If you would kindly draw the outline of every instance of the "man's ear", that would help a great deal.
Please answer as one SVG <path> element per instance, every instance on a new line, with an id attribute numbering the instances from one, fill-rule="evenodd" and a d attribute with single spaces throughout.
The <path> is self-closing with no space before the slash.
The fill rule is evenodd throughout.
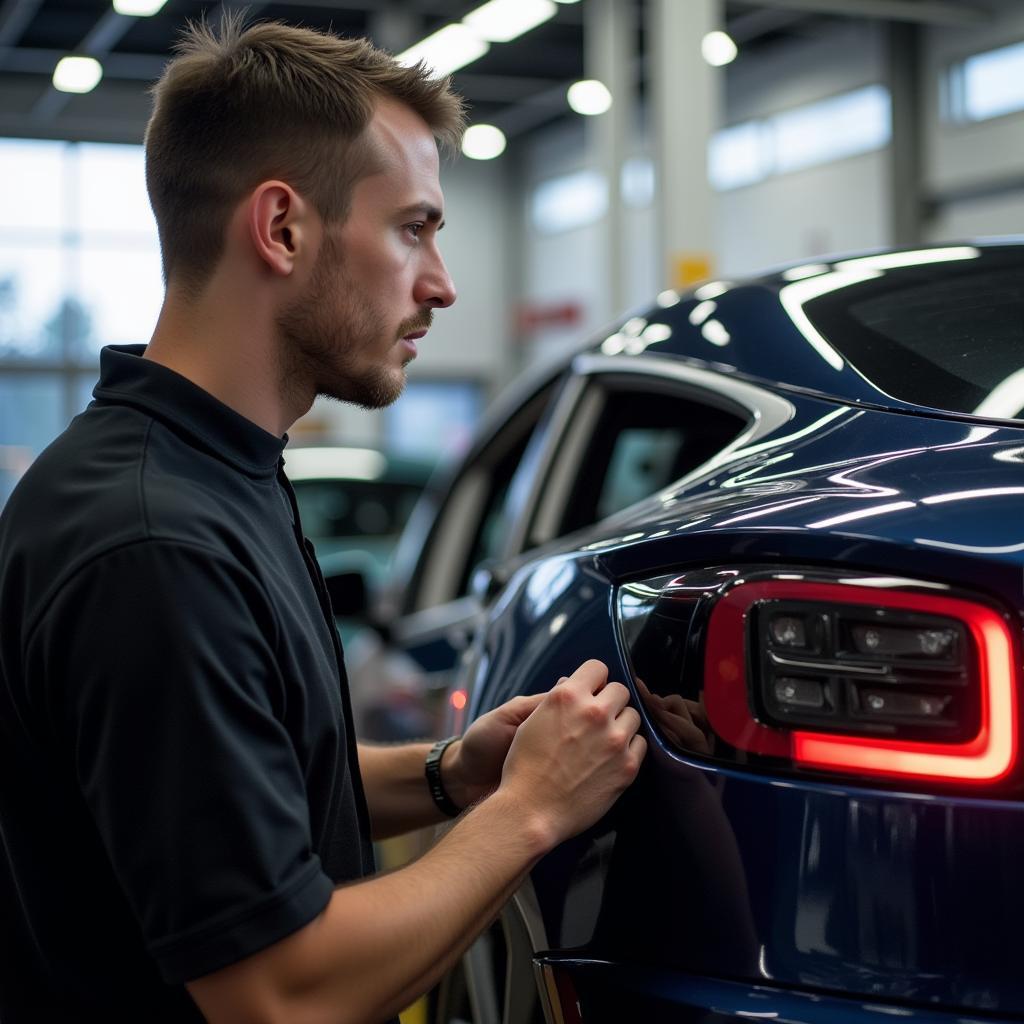
<path id="1" fill-rule="evenodd" d="M 298 263 L 306 257 L 314 243 L 313 208 L 292 187 L 280 181 L 273 180 L 262 183 L 249 195 L 247 217 L 250 240 L 258 257 L 274 275 L 289 276 Z"/>

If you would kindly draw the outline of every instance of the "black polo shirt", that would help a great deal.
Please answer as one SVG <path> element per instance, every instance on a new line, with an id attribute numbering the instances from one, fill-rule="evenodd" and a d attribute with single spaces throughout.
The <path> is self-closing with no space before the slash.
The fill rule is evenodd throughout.
<path id="1" fill-rule="evenodd" d="M 0 1022 L 201 1020 L 182 984 L 252 954 L 304 926 L 324 909 L 336 884 L 372 872 L 368 821 L 359 774 L 342 658 L 329 602 L 282 468 L 284 440 L 266 432 L 175 372 L 141 357 L 142 345 L 105 348 L 95 400 L 37 460 L 13 492 L 0 524 Z"/>

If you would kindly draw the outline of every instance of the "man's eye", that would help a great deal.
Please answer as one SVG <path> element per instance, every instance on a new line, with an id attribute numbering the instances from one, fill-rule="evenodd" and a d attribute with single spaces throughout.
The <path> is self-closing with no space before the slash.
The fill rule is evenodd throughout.
<path id="1" fill-rule="evenodd" d="M 417 222 L 405 226 L 406 228 L 414 238 L 418 238 L 424 226 L 422 222 Z"/>

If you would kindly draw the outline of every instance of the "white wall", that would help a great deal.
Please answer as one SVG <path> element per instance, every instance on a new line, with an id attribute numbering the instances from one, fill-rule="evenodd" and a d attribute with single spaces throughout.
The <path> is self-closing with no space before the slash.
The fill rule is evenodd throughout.
<path id="1" fill-rule="evenodd" d="M 877 151 L 774 177 L 760 183 L 719 194 L 716 245 L 720 272 L 724 277 L 753 273 L 777 264 L 835 252 L 851 251 L 886 245 L 890 237 L 887 220 L 887 153 Z M 775 47 L 755 57 L 737 60 L 727 71 L 726 123 L 735 124 L 772 114 L 885 80 L 884 38 L 877 22 L 840 21 L 827 36 Z"/>
<path id="2" fill-rule="evenodd" d="M 736 276 L 830 251 L 849 251 L 883 245 L 888 242 L 885 153 L 873 153 L 769 179 L 763 183 L 718 194 L 716 202 L 718 272 Z M 523 300 L 538 304 L 577 300 L 584 308 L 582 324 L 536 332 L 526 348 L 532 358 L 545 358 L 596 333 L 624 310 L 611 310 L 603 285 L 606 259 L 601 225 L 592 225 L 556 235 L 543 235 L 529 224 L 529 194 L 539 182 L 588 166 L 584 120 L 565 122 L 539 134 L 524 147 L 521 216 L 525 223 Z M 730 124 L 760 117 L 884 80 L 883 36 L 877 24 L 851 21 L 840 23 L 828 36 L 777 47 L 757 57 L 743 57 L 728 69 L 725 122 Z M 659 289 L 654 209 L 627 209 L 624 235 L 627 308 L 648 304 Z M 643 115 L 638 112 L 632 152 L 640 155 L 651 148 L 642 131 Z M 686 131 L 686 106 L 680 103 L 679 130 Z"/>
<path id="3" fill-rule="evenodd" d="M 939 82 L 949 66 L 974 54 L 1024 40 L 1024 5 L 1018 0 L 991 0 L 988 6 L 994 16 L 989 24 L 968 30 L 932 28 L 925 34 L 924 87 L 926 113 L 924 141 L 926 190 L 936 196 L 1016 181 L 1019 187 L 1001 195 L 978 199 L 967 199 L 943 205 L 928 229 L 929 237 L 936 240 L 997 234 L 1024 233 L 1024 111 L 981 122 L 966 124 L 952 123 L 942 117 Z"/>

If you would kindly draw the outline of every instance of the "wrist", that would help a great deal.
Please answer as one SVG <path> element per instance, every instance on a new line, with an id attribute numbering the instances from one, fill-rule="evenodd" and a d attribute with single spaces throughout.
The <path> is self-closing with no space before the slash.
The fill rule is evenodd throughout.
<path id="1" fill-rule="evenodd" d="M 502 820 L 516 822 L 515 832 L 518 838 L 522 840 L 532 861 L 538 860 L 557 846 L 562 840 L 555 822 L 538 809 L 531 800 L 522 798 L 506 785 L 502 785 L 489 796 L 481 805 L 498 811 Z"/>
<path id="2" fill-rule="evenodd" d="M 483 795 L 477 787 L 472 786 L 466 776 L 461 755 L 463 742 L 461 736 L 445 749 L 439 766 L 442 782 L 453 803 L 463 810 L 475 802 Z"/>

